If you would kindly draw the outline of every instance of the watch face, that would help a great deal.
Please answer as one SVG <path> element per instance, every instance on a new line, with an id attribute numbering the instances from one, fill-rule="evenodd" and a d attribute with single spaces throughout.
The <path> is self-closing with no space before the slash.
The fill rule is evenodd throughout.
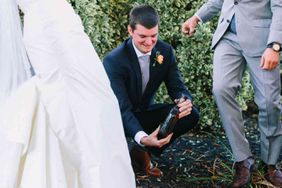
<path id="1" fill-rule="evenodd" d="M 278 44 L 273 44 L 272 49 L 273 47 L 273 50 L 278 52 L 280 49 L 280 45 Z"/>

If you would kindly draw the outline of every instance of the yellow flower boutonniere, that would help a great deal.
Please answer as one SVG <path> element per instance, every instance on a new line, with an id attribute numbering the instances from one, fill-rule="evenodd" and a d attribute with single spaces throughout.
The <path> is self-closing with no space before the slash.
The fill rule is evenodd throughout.
<path id="1" fill-rule="evenodd" d="M 153 66 L 155 66 L 156 62 L 161 65 L 163 62 L 164 58 L 163 54 L 162 56 L 158 50 L 156 53 L 155 62 Z"/>

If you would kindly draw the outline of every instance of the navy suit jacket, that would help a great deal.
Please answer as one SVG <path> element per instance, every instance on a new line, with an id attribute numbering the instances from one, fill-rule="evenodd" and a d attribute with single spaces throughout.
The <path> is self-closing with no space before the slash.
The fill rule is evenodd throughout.
<path id="1" fill-rule="evenodd" d="M 158 40 L 151 53 L 150 62 L 150 77 L 144 93 L 142 95 L 142 78 L 138 58 L 134 50 L 131 37 L 108 54 L 106 56 L 103 61 L 104 66 L 110 80 L 112 88 L 119 102 L 123 123 L 126 135 L 134 137 L 137 132 L 144 130 L 134 115 L 134 112 L 140 112 L 148 110 L 153 103 L 153 98 L 161 83 L 164 82 L 167 88 L 169 94 L 172 100 L 180 98 L 183 93 L 186 96 L 191 100 L 192 98 L 184 84 L 178 69 L 172 47 L 168 44 L 160 40 Z M 156 63 L 156 54 L 157 52 L 165 57 L 162 64 Z"/>

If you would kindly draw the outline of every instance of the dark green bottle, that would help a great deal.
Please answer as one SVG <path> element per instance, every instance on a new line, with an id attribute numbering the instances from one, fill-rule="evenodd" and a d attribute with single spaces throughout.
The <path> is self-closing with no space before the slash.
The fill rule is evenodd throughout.
<path id="1" fill-rule="evenodd" d="M 160 125 L 160 129 L 157 136 L 159 140 L 160 139 L 165 138 L 167 136 L 173 131 L 173 129 L 179 118 L 179 107 L 177 106 L 180 102 L 181 103 L 187 99 L 187 97 L 183 96 L 182 96 L 179 100 L 177 104 L 171 109 L 164 122 Z"/>

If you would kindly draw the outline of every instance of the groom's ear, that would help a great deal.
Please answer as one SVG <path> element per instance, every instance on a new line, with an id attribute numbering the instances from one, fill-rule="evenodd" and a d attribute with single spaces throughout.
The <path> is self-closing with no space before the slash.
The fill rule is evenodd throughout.
<path id="1" fill-rule="evenodd" d="M 129 24 L 128 26 L 128 32 L 132 37 L 133 33 L 133 30 Z"/>

